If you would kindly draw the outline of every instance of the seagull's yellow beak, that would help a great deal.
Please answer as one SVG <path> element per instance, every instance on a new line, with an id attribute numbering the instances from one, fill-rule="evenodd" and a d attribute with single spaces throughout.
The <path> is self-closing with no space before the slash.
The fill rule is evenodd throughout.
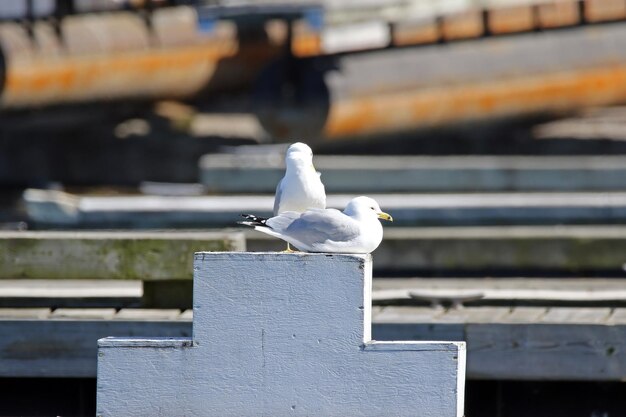
<path id="1" fill-rule="evenodd" d="M 393 222 L 393 220 L 392 216 L 384 212 L 380 212 L 376 213 L 379 219 L 380 219 Z"/>
<path id="2" fill-rule="evenodd" d="M 311 164 L 311 168 L 315 173 L 316 171 L 316 170 L 313 164 Z"/>

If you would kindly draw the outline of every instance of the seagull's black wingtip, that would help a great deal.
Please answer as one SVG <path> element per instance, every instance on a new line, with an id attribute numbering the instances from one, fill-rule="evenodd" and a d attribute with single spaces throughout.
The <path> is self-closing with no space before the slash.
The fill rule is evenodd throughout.
<path id="1" fill-rule="evenodd" d="M 265 224 L 268 219 L 266 218 L 259 217 L 255 215 L 249 214 L 242 214 L 240 215 L 249 221 L 243 222 L 238 222 L 239 224 L 252 225 L 265 225 Z"/>

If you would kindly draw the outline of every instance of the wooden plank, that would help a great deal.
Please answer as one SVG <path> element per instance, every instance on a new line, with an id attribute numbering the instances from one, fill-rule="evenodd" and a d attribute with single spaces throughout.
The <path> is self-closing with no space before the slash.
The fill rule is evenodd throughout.
<path id="1" fill-rule="evenodd" d="M 376 261 L 375 266 L 383 270 L 476 270 L 514 270 L 520 268 L 530 270 L 559 270 L 574 273 L 592 270 L 611 271 L 621 275 L 626 241 L 623 227 L 579 226 L 575 227 L 514 227 L 452 228 L 386 229 L 384 243 L 375 251 Z M 253 242 L 249 241 L 250 249 L 254 248 Z"/>
<path id="2" fill-rule="evenodd" d="M 100 280 L 71 280 L 55 279 L 51 280 L 31 279 L 0 279 L 0 307 L 84 307 L 112 307 L 119 308 L 132 306 L 136 307 L 142 304 L 142 281 Z"/>
<path id="3" fill-rule="evenodd" d="M 316 168 L 321 172 L 327 193 L 355 192 L 366 193 L 396 192 L 461 191 L 533 191 L 550 190 L 557 191 L 626 190 L 626 157 L 616 156 L 466 156 L 459 157 L 385 156 L 337 156 L 317 155 L 314 160 Z M 284 173 L 284 162 L 281 155 L 235 154 L 206 154 L 199 161 L 201 180 L 209 191 L 222 193 L 272 193 Z"/>
<path id="4" fill-rule="evenodd" d="M 518 274 L 520 269 L 528 271 L 558 271 L 576 276 L 591 270 L 622 276 L 626 243 L 626 228 L 622 226 L 510 226 L 512 227 L 385 228 L 384 240 L 374 253 L 376 261 L 374 267 L 381 273 L 389 272 L 417 274 L 421 271 L 456 271 L 505 271 Z M 253 251 L 283 250 L 283 242 L 250 230 L 247 234 L 247 249 Z"/>
<path id="5" fill-rule="evenodd" d="M 594 280 L 552 278 L 540 279 L 535 278 L 461 279 L 433 279 L 405 278 L 403 279 L 375 279 L 372 297 L 373 302 L 385 304 L 410 300 L 428 302 L 459 302 L 463 304 L 483 305 L 498 304 L 516 305 L 525 304 L 564 305 L 626 305 L 626 279 L 592 279 Z"/>
<path id="6" fill-rule="evenodd" d="M 626 324 L 626 308 L 615 308 L 607 321 L 607 324 L 617 325 L 621 325 Z"/>
<path id="7" fill-rule="evenodd" d="M 537 322 L 547 313 L 548 309 L 543 307 L 515 307 L 511 309 L 509 314 L 502 317 L 500 321 L 510 323 L 533 323 Z"/>
<path id="8" fill-rule="evenodd" d="M 244 248 L 243 234 L 227 232 L 0 232 L 0 279 L 22 279 L 26 278 L 45 279 L 103 279 L 146 280 L 191 279 L 193 252 L 207 250 L 219 251 L 240 250 Z"/>
<path id="9" fill-rule="evenodd" d="M 321 36 L 321 49 L 326 54 L 334 54 L 343 52 L 385 48 L 391 43 L 391 35 L 388 24 L 380 18 L 369 21 L 359 21 L 327 26 L 323 28 Z"/>
<path id="10" fill-rule="evenodd" d="M 400 278 L 379 277 L 373 280 L 373 291 L 398 290 L 413 288 L 424 288 L 445 290 L 450 289 L 467 289 L 471 290 L 482 289 L 505 290 L 529 290 L 533 289 L 555 291 L 572 291 L 584 293 L 591 293 L 609 291 L 620 291 L 626 288 L 626 278 L 612 278 L 592 277 L 584 279 L 578 278 L 571 278 L 549 277 L 544 278 L 528 277 L 509 277 L 469 278 L 465 277 L 425 278 L 418 277 Z"/>
<path id="11" fill-rule="evenodd" d="M 191 333 L 191 323 L 187 321 L 111 320 L 80 320 L 68 318 L 63 320 L 26 320 L 20 319 L 0 320 L 0 332 L 3 336 L 0 340 L 0 376 L 13 378 L 18 377 L 85 377 L 92 378 L 96 377 L 97 355 L 97 340 L 112 335 L 157 335 L 165 337 L 189 337 Z"/>
<path id="12" fill-rule="evenodd" d="M 503 320 L 499 323 L 488 322 L 488 308 L 485 313 L 478 313 L 478 317 L 486 317 L 486 322 L 467 323 L 468 313 L 461 313 L 456 316 L 457 320 L 452 320 L 453 316 L 446 317 L 447 322 L 436 322 L 423 323 L 419 314 L 414 322 L 410 323 L 411 313 L 396 322 L 392 320 L 379 321 L 378 316 L 374 315 L 373 338 L 383 339 L 390 336 L 395 340 L 424 340 L 423 338 L 442 340 L 461 337 L 468 342 L 468 379 L 521 380 L 561 380 L 622 381 L 626 376 L 626 326 L 622 324 L 582 324 L 581 321 L 596 321 L 597 316 L 586 311 L 560 316 L 564 321 L 551 323 L 539 322 L 546 308 L 514 309 L 509 315 L 501 316 L 494 321 Z M 400 318 L 404 307 L 395 307 L 394 315 Z M 607 309 L 599 309 L 599 317 L 604 317 Z"/>
<path id="13" fill-rule="evenodd" d="M 508 315 L 510 311 L 510 307 L 468 307 L 464 308 L 450 309 L 444 314 L 437 317 L 437 322 L 464 323 L 488 323 L 497 321 L 502 317 Z"/>
<path id="14" fill-rule="evenodd" d="M 26 280 L 22 279 L 5 279 L 0 281 L 0 298 L 16 297 L 23 298 L 46 298 L 50 299 L 67 298 L 140 298 L 142 295 L 142 282 L 138 280 L 130 280 L 126 281 L 102 279 L 98 280 L 30 279 Z"/>
<path id="15" fill-rule="evenodd" d="M 424 307 L 386 307 L 373 309 L 373 338 L 377 340 L 468 340 L 468 379 L 497 379 L 621 381 L 626 377 L 626 326 L 624 309 L 616 309 L 607 324 L 547 323 L 539 322 L 547 308 L 514 307 L 509 315 L 501 318 L 498 323 L 477 323 L 471 324 L 437 321 L 435 317 L 443 311 Z M 110 335 L 133 336 L 189 337 L 191 333 L 190 309 L 174 320 L 48 320 L 17 319 L 0 320 L 0 361 L 4 364 L 0 369 L 0 377 L 94 377 L 96 373 L 96 340 Z"/>
<path id="16" fill-rule="evenodd" d="M 455 226 L 517 224 L 561 224 L 626 223 L 626 192 L 582 192 L 528 193 L 399 194 L 370 194 L 383 208 L 392 213 L 396 226 L 431 225 Z M 112 227 L 152 228 L 157 227 L 181 227 L 234 226 L 242 213 L 253 213 L 260 216 L 271 216 L 274 195 L 240 196 L 164 197 L 148 196 L 120 197 L 80 197 L 75 213 L 68 213 L 60 208 L 64 205 L 52 194 L 47 201 L 26 201 L 31 210 L 30 218 L 33 222 L 44 225 L 103 228 Z M 343 209 L 355 194 L 328 195 L 326 206 Z M 227 235 L 223 235 L 225 242 L 214 242 L 213 248 L 225 248 L 234 241 Z M 58 210 L 54 216 L 49 213 L 43 217 L 37 212 L 54 205 Z"/>
<path id="17" fill-rule="evenodd" d="M 151 309 L 139 308 L 135 309 L 128 308 L 119 310 L 113 317 L 114 320 L 148 320 L 153 321 L 176 320 L 180 317 L 181 311 L 177 309 Z"/>
<path id="18" fill-rule="evenodd" d="M 584 0 L 585 19 L 589 22 L 598 22 L 618 20 L 626 18 L 626 3 L 622 0 Z"/>
<path id="19" fill-rule="evenodd" d="M 589 324 L 605 324 L 611 314 L 611 308 L 577 308 L 555 307 L 549 309 L 547 313 L 540 320 L 545 323 L 566 323 Z"/>
<path id="20" fill-rule="evenodd" d="M 508 7 L 496 8 L 489 10 L 488 14 L 487 25 L 490 33 L 498 35 L 517 32 L 530 31 L 534 29 L 535 23 L 535 18 L 533 6 L 520 6 L 518 7 Z"/>
<path id="21" fill-rule="evenodd" d="M 567 0 L 565 1 L 554 1 L 537 5 L 537 16 L 538 26 L 543 29 L 548 29 L 575 25 L 580 22 L 580 11 L 578 1 Z"/>
<path id="22" fill-rule="evenodd" d="M 181 313 L 179 317 L 179 320 L 190 321 L 193 319 L 193 311 L 192 309 L 188 309 Z"/>
<path id="23" fill-rule="evenodd" d="M 443 308 L 420 307 L 396 307 L 391 306 L 383 307 L 373 308 L 372 315 L 372 337 L 377 340 L 464 340 L 463 325 L 458 323 L 442 323 L 436 318 L 446 312 Z"/>
<path id="24" fill-rule="evenodd" d="M 469 11 L 467 12 L 444 16 L 441 29 L 443 38 L 448 41 L 461 39 L 474 38 L 481 36 L 484 32 L 483 19 L 480 11 Z"/>
<path id="25" fill-rule="evenodd" d="M 436 20 L 434 19 L 423 19 L 419 21 L 402 21 L 397 23 L 393 26 L 392 39 L 394 46 L 418 45 L 421 44 L 434 43 L 438 41 L 440 37 L 440 30 Z"/>
<path id="26" fill-rule="evenodd" d="M 499 324 L 470 324 L 466 326 L 465 333 L 468 346 L 468 377 L 475 379 L 555 380 L 622 381 L 626 376 L 626 326 L 613 326 L 569 323 L 571 324 L 523 324 L 519 325 Z"/>
<path id="27" fill-rule="evenodd" d="M 105 320 L 112 319 L 116 313 L 116 309 L 112 308 L 58 308 L 51 313 L 50 317 L 54 319 L 63 319 L 86 320 L 91 320 L 98 319 Z"/>
<path id="28" fill-rule="evenodd" d="M 444 310 L 427 307 L 379 307 L 372 311 L 372 316 L 377 322 L 382 323 L 431 323 L 437 321 L 438 316 L 444 314 Z"/>
<path id="29" fill-rule="evenodd" d="M 0 320 L 33 319 L 39 320 L 48 318 L 52 311 L 48 308 L 0 308 Z"/>

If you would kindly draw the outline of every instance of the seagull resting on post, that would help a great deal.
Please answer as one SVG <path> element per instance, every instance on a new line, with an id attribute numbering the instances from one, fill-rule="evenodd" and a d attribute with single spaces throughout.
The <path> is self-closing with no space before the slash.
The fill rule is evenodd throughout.
<path id="1" fill-rule="evenodd" d="M 268 219 L 261 218 L 253 215 L 243 215 L 247 220 L 239 223 L 252 227 L 256 230 L 283 240 L 293 245 L 300 250 L 308 252 L 352 253 L 362 254 L 370 253 L 378 247 L 383 237 L 383 229 L 379 219 L 393 221 L 392 217 L 381 210 L 377 202 L 369 197 L 362 196 L 353 199 L 349 202 L 343 212 L 335 209 L 309 209 L 302 213 L 287 211 Z"/>
<path id="2" fill-rule="evenodd" d="M 300 142 L 290 145 L 286 153 L 285 160 L 286 169 L 285 174 L 277 186 L 275 196 L 273 212 L 275 216 L 287 211 L 291 212 L 302 213 L 309 209 L 326 209 L 326 197 L 325 188 L 320 178 L 320 173 L 316 171 L 312 161 L 313 153 L 309 146 Z M 292 251 L 288 242 L 287 251 Z"/>

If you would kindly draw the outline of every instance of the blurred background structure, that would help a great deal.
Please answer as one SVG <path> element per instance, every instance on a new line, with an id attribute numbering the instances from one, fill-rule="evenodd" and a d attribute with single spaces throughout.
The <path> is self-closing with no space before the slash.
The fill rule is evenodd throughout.
<path id="1" fill-rule="evenodd" d="M 375 254 L 374 339 L 468 340 L 467 415 L 486 417 L 623 416 L 626 402 L 626 170 L 626 0 L 15 0 L 0 2 L 0 335 L 0 415 L 94 415 L 96 339 L 110 335 L 188 336 L 191 328 L 191 252 L 198 250 L 283 250 L 283 243 L 235 227 L 240 213 L 270 214 L 287 142 L 303 141 L 315 148 L 315 164 L 329 193 L 328 206 L 340 208 L 354 195 L 369 194 L 396 219 Z"/>

